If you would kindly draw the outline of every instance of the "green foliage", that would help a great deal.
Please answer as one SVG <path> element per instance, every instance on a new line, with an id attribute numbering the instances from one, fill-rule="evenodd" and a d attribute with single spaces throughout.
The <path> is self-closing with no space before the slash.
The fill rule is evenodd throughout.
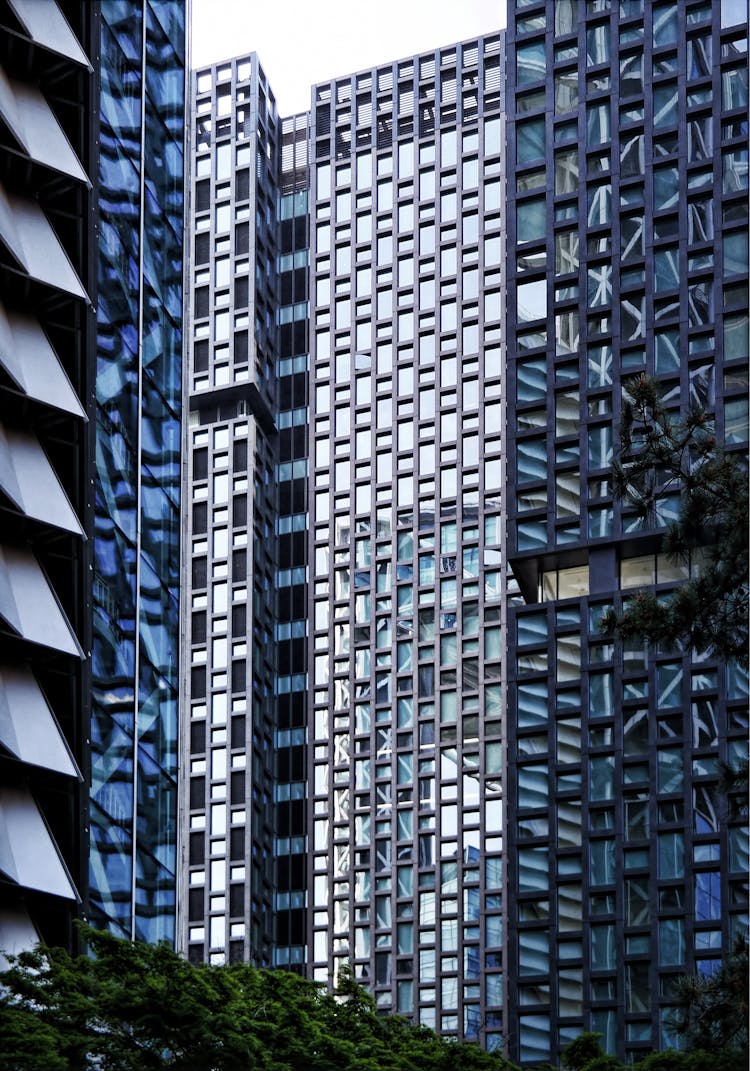
<path id="1" fill-rule="evenodd" d="M 600 1045 L 601 1034 L 592 1032 L 582 1032 L 562 1050 L 562 1066 L 569 1071 L 583 1071 L 592 1061 L 606 1055 Z"/>
<path id="2" fill-rule="evenodd" d="M 720 967 L 709 976 L 684 976 L 677 984 L 675 994 L 677 1006 L 670 1023 L 677 1034 L 684 1037 L 689 1050 L 700 1050 L 720 1056 L 721 1060 L 727 1060 L 734 1053 L 742 1054 L 747 1068 L 748 1041 L 748 947 L 744 939 L 738 939 L 732 952 L 725 957 Z"/>
<path id="3" fill-rule="evenodd" d="M 665 1050 L 664 1052 L 651 1054 L 634 1066 L 634 1071 L 747 1071 L 747 1059 L 740 1053 L 711 1053 L 701 1050 L 687 1052 L 671 1050 Z"/>
<path id="4" fill-rule="evenodd" d="M 750 780 L 749 782 L 750 764 L 747 759 L 740 760 L 734 765 L 724 762 L 719 762 L 719 777 L 717 788 L 726 798 L 728 803 L 728 810 L 727 817 L 731 820 L 746 819 L 750 809 L 749 804 Z"/>
<path id="5" fill-rule="evenodd" d="M 644 592 L 629 601 L 621 616 L 611 612 L 601 620 L 604 631 L 613 631 L 624 640 L 635 638 L 687 647 L 748 665 L 748 473 L 735 454 L 726 454 L 718 444 L 707 412 L 694 408 L 685 420 L 676 422 L 660 400 L 657 382 L 644 375 L 627 384 L 629 399 L 624 408 L 620 434 L 620 452 L 613 467 L 614 493 L 632 506 L 645 527 L 659 522 L 659 513 L 666 496 L 679 495 L 679 518 L 666 529 L 662 548 L 674 561 L 700 563 L 699 572 L 665 599 Z"/>
<path id="6" fill-rule="evenodd" d="M 401 1018 L 378 1016 L 373 1000 L 356 984 L 350 973 L 342 976 L 337 994 L 288 972 L 261 971 L 245 964 L 222 967 L 190 965 L 165 945 L 130 943 L 85 927 L 84 932 L 94 957 L 72 957 L 64 950 L 43 948 L 17 956 L 10 969 L 0 975 L 0 1071 L 159 1071 L 429 1071 L 514 1071 L 501 1055 L 487 1053 L 475 1045 L 451 1043 L 427 1029 L 413 1026 Z"/>

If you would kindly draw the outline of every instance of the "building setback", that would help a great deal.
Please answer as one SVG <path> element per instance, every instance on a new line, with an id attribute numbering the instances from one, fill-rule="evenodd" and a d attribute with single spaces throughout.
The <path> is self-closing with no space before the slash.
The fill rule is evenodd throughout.
<path id="1" fill-rule="evenodd" d="M 254 54 L 192 74 L 190 293 L 190 339 L 188 351 L 189 431 L 186 502 L 186 578 L 190 619 L 185 640 L 185 715 L 182 732 L 183 835 L 181 941 L 193 961 L 250 960 L 265 967 L 272 964 L 274 794 L 273 767 L 277 440 L 276 397 L 278 156 L 280 132 L 275 100 Z"/>
<path id="2" fill-rule="evenodd" d="M 708 973 L 747 926 L 747 829 L 734 820 L 717 786 L 720 761 L 735 763 L 747 756 L 747 674 L 701 654 L 612 642 L 598 628 L 602 611 L 644 588 L 666 593 L 689 572 L 660 553 L 660 527 L 675 517 L 676 498 L 659 500 L 655 527 L 645 527 L 612 495 L 611 468 L 627 380 L 643 372 L 656 377 L 665 403 L 677 418 L 696 404 L 714 413 L 719 444 L 744 456 L 747 448 L 748 272 L 747 5 L 735 2 L 571 2 L 517 3 L 508 21 L 508 252 L 507 301 L 508 557 L 525 598 L 509 612 L 507 967 L 513 994 L 507 1027 L 510 1054 L 525 1063 L 547 1060 L 582 1029 L 599 1031 L 607 1050 L 634 1059 L 674 1041 L 668 1027 L 673 982 L 682 973 Z"/>

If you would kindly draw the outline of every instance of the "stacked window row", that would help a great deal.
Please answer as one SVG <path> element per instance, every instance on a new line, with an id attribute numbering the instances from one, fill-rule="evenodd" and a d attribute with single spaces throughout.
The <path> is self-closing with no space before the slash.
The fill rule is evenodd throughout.
<path id="1" fill-rule="evenodd" d="M 274 964 L 300 970 L 307 961 L 308 914 L 307 905 L 308 796 L 307 791 L 307 576 L 308 324 L 307 317 L 309 241 L 307 146 L 307 115 L 284 121 L 284 134 L 290 150 L 282 158 L 281 189 L 292 188 L 279 199 L 279 270 L 278 431 L 279 438 L 276 535 L 278 547 L 276 590 L 275 770 L 276 776 L 275 883 L 274 887 L 275 929 Z M 304 318 L 294 316 L 301 305 L 305 310 Z"/>
<path id="2" fill-rule="evenodd" d="M 191 699 L 189 793 L 189 954 L 194 960 L 215 962 L 251 960 L 263 964 L 270 963 L 272 787 L 269 759 L 272 743 L 271 703 L 273 659 L 271 615 L 274 568 L 272 545 L 272 467 L 265 438 L 243 419 L 192 432 L 193 507 L 192 518 Z M 256 484 L 254 509 L 248 516 L 248 470 L 250 465 Z M 258 499 L 257 484 L 267 488 L 265 502 Z"/>

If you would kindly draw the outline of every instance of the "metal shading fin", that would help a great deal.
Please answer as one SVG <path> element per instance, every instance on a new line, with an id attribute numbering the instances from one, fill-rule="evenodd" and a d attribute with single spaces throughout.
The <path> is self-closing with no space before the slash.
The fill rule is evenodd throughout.
<path id="1" fill-rule="evenodd" d="M 58 478 L 37 438 L 29 431 L 6 428 L 0 422 L 0 487 L 15 503 L 26 516 L 79 535 L 83 535 L 83 530 Z"/>
<path id="2" fill-rule="evenodd" d="M 58 724 L 33 673 L 28 669 L 0 665 L 0 742 L 21 761 L 82 780 L 81 775 Z"/>
<path id="3" fill-rule="evenodd" d="M 82 658 L 83 654 L 73 631 L 39 563 L 31 551 L 23 548 L 0 546 L 0 615 L 18 636 L 32 643 Z"/>
<path id="4" fill-rule="evenodd" d="M 78 896 L 66 866 L 43 818 L 31 794 L 28 789 L 2 787 L 0 791 L 0 869 L 10 880 L 23 887 L 77 901 Z"/>
<path id="5" fill-rule="evenodd" d="M 8 0 L 9 5 L 34 42 L 44 48 L 67 58 L 79 65 L 91 69 L 90 63 L 73 31 L 55 0 Z"/>

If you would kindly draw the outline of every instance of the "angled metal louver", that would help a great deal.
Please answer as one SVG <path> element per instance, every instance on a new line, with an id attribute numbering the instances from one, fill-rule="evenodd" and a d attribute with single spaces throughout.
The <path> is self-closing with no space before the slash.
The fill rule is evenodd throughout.
<path id="1" fill-rule="evenodd" d="M 59 851 L 35 802 L 28 789 L 3 787 L 0 790 L 0 870 L 12 881 L 23 887 L 74 900 L 79 898 Z"/>
<path id="2" fill-rule="evenodd" d="M 64 249 L 42 209 L 36 202 L 8 193 L 0 185 L 0 240 L 20 267 L 35 280 L 64 291 L 89 302 L 88 297 Z"/>
<path id="3" fill-rule="evenodd" d="M 40 942 L 41 938 L 36 928 L 26 912 L 21 908 L 8 907 L 0 910 L 0 970 L 5 970 L 10 965 L 7 957 L 16 955 L 23 951 L 33 948 Z"/>
<path id="4" fill-rule="evenodd" d="M 37 45 L 64 57 L 81 66 L 92 69 L 89 61 L 61 10 L 55 0 L 8 0 L 9 5 L 31 38 Z"/>
<path id="5" fill-rule="evenodd" d="M 63 735 L 38 683 L 30 669 L 14 666 L 0 665 L 0 743 L 21 761 L 82 780 L 81 775 Z"/>
<path id="6" fill-rule="evenodd" d="M 26 516 L 83 536 L 83 530 L 59 480 L 36 436 L 31 431 L 5 428 L 0 421 L 0 488 Z"/>
<path id="7" fill-rule="evenodd" d="M 0 365 L 23 392 L 33 399 L 86 420 L 85 412 L 58 358 L 40 324 L 32 316 L 8 310 L 0 303 Z"/>
<path id="8" fill-rule="evenodd" d="M 35 86 L 19 82 L 11 78 L 0 67 L 0 115 L 11 131 L 18 144 L 31 159 L 76 180 L 90 185 L 88 178 L 55 115 L 39 89 Z"/>
<path id="9" fill-rule="evenodd" d="M 12 631 L 22 638 L 39 645 L 82 658 L 83 654 L 73 631 L 39 563 L 31 551 L 24 548 L 0 546 L 0 617 Z"/>

